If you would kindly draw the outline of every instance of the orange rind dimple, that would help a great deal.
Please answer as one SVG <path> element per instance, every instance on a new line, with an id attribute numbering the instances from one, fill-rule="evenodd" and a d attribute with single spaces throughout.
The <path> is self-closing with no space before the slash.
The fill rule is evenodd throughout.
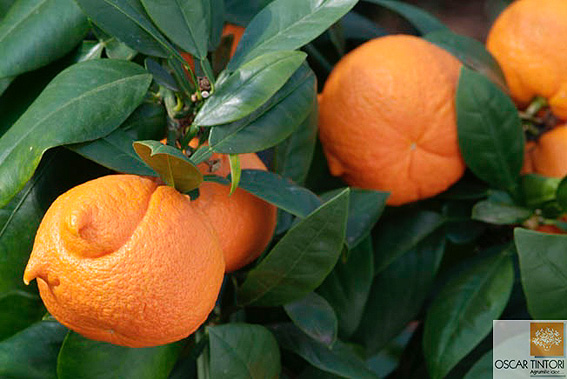
<path id="1" fill-rule="evenodd" d="M 61 323 L 89 338 L 132 347 L 154 346 L 169 343 L 186 337 L 203 323 L 214 306 L 223 279 L 224 259 L 218 240 L 208 220 L 188 198 L 170 187 L 157 185 L 152 179 L 126 175 L 113 175 L 94 180 L 74 188 L 58 198 L 47 212 L 38 230 L 32 253 L 24 274 L 24 281 L 28 283 L 37 277 L 40 294 L 49 312 Z"/>

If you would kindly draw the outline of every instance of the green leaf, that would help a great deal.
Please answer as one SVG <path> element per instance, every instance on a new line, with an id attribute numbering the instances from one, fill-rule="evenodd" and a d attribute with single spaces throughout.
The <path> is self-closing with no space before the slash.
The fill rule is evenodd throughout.
<path id="1" fill-rule="evenodd" d="M 13 291 L 0 295 L 0 325 L 0 341 L 1 341 L 28 327 L 32 324 L 39 321 L 45 313 L 45 309 L 39 296 L 22 291 Z"/>
<path id="2" fill-rule="evenodd" d="M 514 270 L 509 248 L 500 248 L 499 252 L 474 264 L 464 272 L 448 281 L 430 306 L 426 317 L 423 344 L 424 352 L 428 367 L 429 373 L 433 379 L 445 377 L 453 367 L 490 333 L 492 326 L 492 321 L 499 318 L 509 299 L 514 281 Z"/>
<path id="3" fill-rule="evenodd" d="M 166 36 L 185 51 L 196 57 L 200 60 L 206 58 L 209 33 L 210 1 L 200 0 L 189 1 L 171 0 L 166 1 L 160 0 L 141 0 L 142 3 L 151 19 Z"/>
<path id="4" fill-rule="evenodd" d="M 561 179 L 542 176 L 537 174 L 530 174 L 522 176 L 522 182 L 526 204 L 529 207 L 535 208 L 541 206 L 545 203 L 555 200 L 558 192 L 558 188 L 561 182 Z"/>
<path id="5" fill-rule="evenodd" d="M 133 148 L 134 139 L 129 136 L 121 129 L 117 129 L 107 136 L 91 142 L 69 145 L 67 147 L 86 158 L 115 171 L 122 173 L 146 176 L 157 176 L 153 169 L 147 166 L 142 159 L 138 156 Z"/>
<path id="6" fill-rule="evenodd" d="M 340 254 L 345 237 L 349 190 L 346 189 L 334 198 L 324 204 L 307 217 L 297 224 L 281 239 L 264 259 L 253 269 L 249 272 L 243 284 L 239 289 L 237 294 L 240 304 L 252 304 L 258 306 L 274 306 L 286 304 L 301 298 L 319 286 L 334 267 Z"/>
<path id="7" fill-rule="evenodd" d="M 425 34 L 439 30 L 448 30 L 448 28 L 436 18 L 420 8 L 403 2 L 390 0 L 363 0 L 367 2 L 376 4 L 395 12 L 409 21 L 421 34 Z"/>
<path id="8" fill-rule="evenodd" d="M 456 34 L 448 30 L 439 30 L 427 34 L 423 37 L 429 41 L 448 51 L 458 58 L 463 64 L 470 68 L 483 74 L 494 83 L 500 87 L 503 91 L 507 91 L 507 84 L 503 73 L 498 63 L 482 43 L 472 38 Z"/>
<path id="9" fill-rule="evenodd" d="M 81 45 L 78 52 L 76 54 L 76 59 L 75 57 L 76 62 L 80 62 L 95 59 L 100 59 L 102 55 L 102 51 L 104 50 L 104 43 L 95 41 L 84 40 Z"/>
<path id="10" fill-rule="evenodd" d="M 209 138 L 209 144 L 213 150 L 220 153 L 239 154 L 260 151 L 272 147 L 291 135 L 306 119 L 316 104 L 316 80 L 314 72 L 304 63 L 291 77 L 284 86 L 265 103 L 247 117 L 227 125 L 222 125 L 212 128 Z"/>
<path id="11" fill-rule="evenodd" d="M 14 77 L 6 77 L 0 79 L 0 96 L 4 93 L 11 83 L 13 81 Z"/>
<path id="12" fill-rule="evenodd" d="M 146 58 L 144 62 L 147 71 L 152 75 L 155 82 L 161 86 L 165 87 L 171 91 L 180 92 L 180 91 L 173 77 L 164 67 L 154 60 L 150 58 Z"/>
<path id="13" fill-rule="evenodd" d="M 567 317 L 567 262 L 564 258 L 567 247 L 567 236 L 535 232 L 520 228 L 515 228 L 515 241 L 519 257 L 521 279 L 527 302 L 528 311 L 534 319 L 548 320 L 563 319 Z"/>
<path id="14" fill-rule="evenodd" d="M 203 182 L 203 176 L 195 165 L 181 151 L 174 147 L 163 144 L 157 141 L 149 140 L 144 141 L 138 141 L 134 142 L 134 149 L 140 158 L 158 174 L 166 184 L 174 188 L 183 193 L 188 192 L 198 187 Z"/>
<path id="15" fill-rule="evenodd" d="M 282 348 L 293 352 L 298 355 L 317 368 L 344 378 L 361 379 L 377 378 L 377 376 L 368 369 L 362 359 L 352 352 L 348 346 L 340 341 L 338 341 L 330 348 L 323 344 L 312 339 L 292 324 L 275 325 L 272 329 L 279 343 Z"/>
<path id="16" fill-rule="evenodd" d="M 0 207 L 4 206 L 25 184 L 31 177 L 46 150 L 59 145 L 93 140 L 108 134 L 121 124 L 141 102 L 152 79 L 141 67 L 129 62 L 110 60 L 94 60 L 79 63 L 63 71 L 50 83 L 22 116 L 0 139 Z"/>
<path id="17" fill-rule="evenodd" d="M 523 164 L 525 139 L 518 113 L 512 100 L 501 91 L 483 75 L 463 67 L 460 76 L 456 99 L 458 134 L 460 149 L 466 163 L 476 176 L 498 188 L 514 192 L 518 182 L 521 168 Z"/>
<path id="18" fill-rule="evenodd" d="M 221 41 L 222 32 L 225 21 L 225 7 L 224 0 L 210 0 L 210 17 L 209 30 L 208 47 L 210 51 L 215 51 Z"/>
<path id="19" fill-rule="evenodd" d="M 228 66 L 228 70 L 232 71 L 262 55 L 279 51 L 294 50 L 306 44 L 317 37 L 355 6 L 357 0 L 275 0 L 258 13 L 246 28 L 235 54 Z"/>
<path id="20" fill-rule="evenodd" d="M 165 109 L 161 106 L 156 104 L 144 103 L 134 111 L 122 125 L 108 136 L 93 141 L 77 144 L 69 145 L 65 146 L 86 158 L 96 162 L 115 171 L 125 173 L 148 176 L 156 176 L 156 173 L 143 162 L 135 152 L 133 148 L 133 144 L 136 140 L 155 139 L 160 139 L 166 126 Z"/>
<path id="21" fill-rule="evenodd" d="M 85 13 L 94 23 L 107 33 L 117 38 L 132 48 L 147 55 L 165 58 L 173 54 L 177 54 L 176 49 L 172 46 L 152 23 L 146 14 L 139 0 L 75 0 Z"/>
<path id="22" fill-rule="evenodd" d="M 430 294 L 445 248 L 444 232 L 439 230 L 421 241 L 409 251 L 395 260 L 377 275 L 372 285 L 360 324 L 354 339 L 364 344 L 369 354 L 377 353 L 387 345 L 391 340 L 402 332 L 409 322 L 413 320 L 421 309 L 424 302 Z"/>
<path id="23" fill-rule="evenodd" d="M 337 338 L 338 319 L 331 305 L 322 297 L 312 292 L 303 298 L 294 302 L 284 305 L 284 310 L 296 326 L 309 336 L 314 339 L 326 345 L 333 345 Z"/>
<path id="24" fill-rule="evenodd" d="M 237 188 L 239 184 L 241 176 L 241 169 L 239 156 L 234 154 L 230 154 L 232 155 L 229 155 L 229 160 L 231 181 L 231 185 L 229 195 L 232 195 Z"/>
<path id="25" fill-rule="evenodd" d="M 306 54 L 298 51 L 285 51 L 266 54 L 255 59 L 242 66 L 216 87 L 215 91 L 198 112 L 193 123 L 199 126 L 210 126 L 223 124 L 235 121 L 247 116 L 271 98 L 288 80 L 306 58 Z"/>
<path id="26" fill-rule="evenodd" d="M 410 210 L 398 212 L 387 218 L 382 218 L 378 224 L 373 236 L 375 252 L 375 276 L 398 258 L 414 248 L 436 231 L 443 226 L 445 221 L 441 215 L 430 211 Z"/>
<path id="27" fill-rule="evenodd" d="M 355 247 L 350 253 L 346 262 L 339 260 L 331 273 L 325 280 L 317 291 L 331 304 L 335 311 L 338 318 L 339 326 L 339 335 L 343 338 L 350 338 L 357 328 L 361 320 L 370 290 L 374 275 L 373 270 L 373 252 L 371 239 L 367 238 Z"/>
<path id="28" fill-rule="evenodd" d="M 279 347 L 272 333 L 261 325 L 232 323 L 208 328 L 210 343 L 210 377 L 215 379 L 250 378 L 279 378 L 281 368 Z"/>
<path id="29" fill-rule="evenodd" d="M 0 343 L 0 377 L 7 378 L 48 379 L 57 379 L 56 368 L 56 362 L 60 347 L 68 330 L 57 322 L 51 321 L 41 321 L 5 340 Z"/>
<path id="30" fill-rule="evenodd" d="M 271 172 L 260 170 L 242 170 L 239 186 L 247 191 L 287 212 L 299 217 L 304 218 L 321 205 L 321 200 L 313 193 L 307 189 L 296 184 L 278 175 Z"/>
<path id="31" fill-rule="evenodd" d="M 0 21 L 3 19 L 15 1 L 16 0 L 0 0 Z"/>
<path id="32" fill-rule="evenodd" d="M 274 161 L 275 171 L 282 176 L 290 179 L 298 184 L 303 185 L 308 174 L 313 158 L 317 137 L 318 115 L 317 102 L 313 102 L 313 107 L 309 115 L 286 140 L 279 144 L 275 149 L 275 156 Z"/>
<path id="33" fill-rule="evenodd" d="M 514 205 L 497 202 L 489 199 L 478 202 L 474 206 L 472 212 L 472 218 L 481 221 L 492 224 L 501 225 L 511 225 L 520 223 L 531 217 L 533 212 L 529 209 Z"/>
<path id="34" fill-rule="evenodd" d="M 2 54 L 0 61 L 0 78 L 12 77 L 28 71 L 34 70 L 60 58 L 73 49 L 83 39 L 89 27 L 86 17 L 72 0 L 17 0 L 0 23 L 0 50 Z"/>
<path id="35" fill-rule="evenodd" d="M 112 59 L 132 60 L 136 56 L 138 52 L 127 45 L 121 42 L 115 38 L 111 38 L 105 42 L 105 51 L 107 56 Z"/>
<path id="36" fill-rule="evenodd" d="M 255 15 L 261 11 L 264 7 L 274 0 L 250 0 L 246 1 L 238 0 L 224 0 L 225 6 L 225 16 L 227 21 L 239 25 L 247 25 Z"/>
<path id="37" fill-rule="evenodd" d="M 493 373 L 493 350 L 490 350 L 479 359 L 471 368 L 467 373 L 464 379 L 470 379 L 487 378 L 492 377 Z"/>
<path id="38" fill-rule="evenodd" d="M 103 378 L 113 377 L 127 379 L 150 379 L 167 378 L 177 359 L 181 344 L 179 343 L 147 348 L 130 348 L 88 339 L 74 332 L 70 331 L 65 339 L 57 360 L 57 371 L 58 379 L 93 378 Z"/>
<path id="39" fill-rule="evenodd" d="M 567 210 L 567 179 L 564 178 L 560 183 L 557 188 L 556 193 L 556 198 L 558 202 L 564 210 Z"/>

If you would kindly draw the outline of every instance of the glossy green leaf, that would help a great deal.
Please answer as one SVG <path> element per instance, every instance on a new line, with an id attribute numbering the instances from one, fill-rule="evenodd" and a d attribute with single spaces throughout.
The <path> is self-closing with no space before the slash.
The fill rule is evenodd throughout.
<path id="1" fill-rule="evenodd" d="M 279 347 L 272 333 L 261 325 L 232 323 L 207 328 L 210 341 L 210 377 L 215 379 L 250 378 L 279 378 L 281 368 Z"/>
<path id="2" fill-rule="evenodd" d="M 107 33 L 117 38 L 132 48 L 142 53 L 152 56 L 162 57 L 164 58 L 176 53 L 174 48 L 152 23 L 146 14 L 139 0 L 75 0 L 86 14 L 93 22 Z"/>
<path id="3" fill-rule="evenodd" d="M 265 103 L 247 117 L 227 125 L 222 125 L 212 128 L 209 138 L 209 144 L 214 151 L 222 153 L 237 154 L 253 152 L 264 150 L 277 144 L 289 136 L 305 121 L 316 103 L 316 79 L 314 74 L 305 63 L 296 71 L 282 88 Z"/>
<path id="4" fill-rule="evenodd" d="M 492 328 L 492 321 L 499 318 L 509 299 L 514 281 L 514 270 L 509 248 L 501 249 L 499 252 L 472 265 L 464 272 L 448 281 L 430 306 L 426 317 L 423 341 L 423 347 L 429 373 L 433 379 L 442 378 L 446 376 L 452 368 L 489 334 Z"/>
<path id="5" fill-rule="evenodd" d="M 115 171 L 125 173 L 149 176 L 154 176 L 157 174 L 143 162 L 135 152 L 133 148 L 133 144 L 136 140 L 155 139 L 160 139 L 163 135 L 166 125 L 166 117 L 164 108 L 160 105 L 151 103 L 144 103 L 135 110 L 121 126 L 109 135 L 94 141 L 79 144 L 67 145 L 67 147 L 86 158 L 96 162 Z"/>
<path id="6" fill-rule="evenodd" d="M 97 140 L 90 142 L 78 144 L 68 145 L 69 148 L 82 156 L 110 169 L 122 173 L 146 176 L 156 176 L 156 174 L 136 153 L 133 147 L 135 140 L 121 129 L 117 129 L 107 136 Z"/>
<path id="7" fill-rule="evenodd" d="M 264 259 L 253 269 L 249 272 L 243 284 L 239 289 L 237 294 L 240 304 L 252 304 L 258 306 L 273 306 L 282 305 L 300 299 L 320 285 L 336 264 L 343 246 L 346 228 L 349 190 L 347 189 L 320 207 L 307 217 L 290 229 L 286 235 L 281 239 Z"/>
<path id="8" fill-rule="evenodd" d="M 210 51 L 215 51 L 221 41 L 222 32 L 225 22 L 225 7 L 224 0 L 210 0 L 209 30 L 208 43 L 208 47 Z"/>
<path id="9" fill-rule="evenodd" d="M 313 193 L 307 189 L 296 184 L 274 173 L 262 170 L 242 170 L 239 186 L 247 191 L 287 212 L 299 217 L 304 218 L 321 205 L 321 200 Z"/>
<path id="10" fill-rule="evenodd" d="M 174 147 L 163 144 L 157 141 L 149 140 L 144 141 L 138 141 L 134 142 L 134 149 L 140 158 L 159 175 L 162 180 L 168 185 L 175 188 L 180 192 L 188 192 L 198 187 L 203 182 L 203 176 L 194 164 L 181 151 Z"/>
<path id="11" fill-rule="evenodd" d="M 556 199 L 563 209 L 567 210 L 567 179 L 563 179 L 558 186 L 556 192 Z"/>
<path id="12" fill-rule="evenodd" d="M 555 200 L 558 192 L 558 188 L 561 182 L 561 179 L 542 176 L 535 174 L 530 174 L 522 176 L 522 185 L 527 206 L 534 207 L 542 206 L 544 203 Z"/>
<path id="13" fill-rule="evenodd" d="M 265 6 L 274 0 L 250 0 L 246 1 L 238 0 L 224 0 L 225 6 L 225 17 L 227 21 L 239 25 L 247 25 L 257 13 L 259 13 Z"/>
<path id="14" fill-rule="evenodd" d="M 161 65 L 151 58 L 147 58 L 145 61 L 145 66 L 148 72 L 152 74 L 153 78 L 156 83 L 173 91 L 179 92 L 179 89 L 175 80 L 171 74 Z"/>
<path id="15" fill-rule="evenodd" d="M 57 322 L 51 321 L 41 321 L 18 333 L 0 343 L 0 377 L 5 378 L 50 379 L 57 379 L 56 368 L 57 354 L 68 330 Z"/>
<path id="16" fill-rule="evenodd" d="M 436 18 L 427 12 L 420 8 L 400 1 L 388 0 L 363 0 L 367 2 L 376 4 L 395 12 L 409 21 L 417 30 L 423 34 L 425 34 L 439 30 L 448 30 L 448 28 Z"/>
<path id="17" fill-rule="evenodd" d="M 141 67 L 129 62 L 109 60 L 94 60 L 79 63 L 65 70 L 54 79 L 20 118 L 0 139 L 0 207 L 5 205 L 25 184 L 31 177 L 45 151 L 55 146 L 97 139 L 108 134 L 121 124 L 141 102 L 152 79 Z"/>
<path id="18" fill-rule="evenodd" d="M 231 154 L 229 157 L 231 184 L 230 188 L 229 195 L 232 195 L 237 188 L 239 184 L 241 176 L 241 169 L 239 156 Z"/>
<path id="19" fill-rule="evenodd" d="M 279 51 L 294 50 L 310 42 L 336 22 L 356 4 L 357 0 L 274 0 L 257 14 L 247 27 L 233 58 L 228 65 L 228 70 L 233 71 L 244 64 L 264 54 Z"/>
<path id="20" fill-rule="evenodd" d="M 512 100 L 502 92 L 482 74 L 463 67 L 461 73 L 456 98 L 458 133 L 460 149 L 466 163 L 476 176 L 498 188 L 514 192 L 518 182 L 521 168 L 523 164 L 525 139 L 518 113 Z"/>
<path id="21" fill-rule="evenodd" d="M 39 321 L 45 313 L 45 309 L 39 296 L 35 294 L 31 294 L 23 291 L 13 291 L 0 295 L 0 341 L 1 341 L 28 327 L 32 324 Z"/>
<path id="22" fill-rule="evenodd" d="M 76 62 L 85 61 L 95 59 L 100 59 L 102 56 L 102 52 L 104 49 L 104 43 L 95 41 L 84 40 L 81 45 L 76 55 Z"/>
<path id="23" fill-rule="evenodd" d="M 317 368 L 344 378 L 359 379 L 363 379 L 378 378 L 375 374 L 367 368 L 363 360 L 351 351 L 349 347 L 340 341 L 337 341 L 331 349 L 324 344 L 312 339 L 292 324 L 281 324 L 271 328 L 280 344 L 281 348 L 291 351 L 298 355 Z"/>
<path id="24" fill-rule="evenodd" d="M 533 212 L 529 209 L 511 204 L 497 202 L 489 199 L 481 201 L 475 204 L 472 211 L 472 218 L 481 221 L 492 224 L 501 225 L 518 224 L 529 218 Z"/>
<path id="25" fill-rule="evenodd" d="M 370 354 L 377 353 L 405 329 L 408 323 L 415 319 L 425 300 L 429 296 L 444 252 L 445 244 L 444 232 L 439 230 L 421 241 L 409 251 L 395 260 L 377 275 L 372 285 L 360 325 L 355 335 L 355 339 L 363 343 Z"/>
<path id="26" fill-rule="evenodd" d="M 209 33 L 210 9 L 210 1 L 202 0 L 187 1 L 175 0 L 161 1 L 163 0 L 141 0 L 143 5 L 151 19 L 166 36 L 185 51 L 200 59 L 206 59 Z"/>
<path id="27" fill-rule="evenodd" d="M 336 341 L 338 330 L 338 321 L 337 316 L 329 303 L 321 296 L 313 292 L 301 299 L 284 305 L 284 310 L 296 326 L 309 336 L 314 339 L 326 345 L 332 345 Z"/>
<path id="28" fill-rule="evenodd" d="M 137 51 L 131 48 L 126 44 L 121 42 L 115 38 L 111 38 L 105 42 L 105 50 L 106 54 L 109 58 L 114 59 L 132 60 L 138 53 Z"/>
<path id="29" fill-rule="evenodd" d="M 167 378 L 177 359 L 181 344 L 177 343 L 148 348 L 130 348 L 88 339 L 70 330 L 65 339 L 57 360 L 57 371 L 58 379 L 95 378 L 113 377 L 127 379 L 152 379 Z"/>
<path id="30" fill-rule="evenodd" d="M 0 79 L 0 96 L 4 93 L 11 83 L 13 81 L 14 77 L 6 77 Z"/>
<path id="31" fill-rule="evenodd" d="M 399 257 L 411 250 L 444 225 L 444 220 L 442 216 L 436 213 L 430 211 L 409 210 L 402 211 L 389 217 L 381 219 L 373 235 L 375 254 L 375 276 Z"/>
<path id="32" fill-rule="evenodd" d="M 567 262 L 564 258 L 567 247 L 567 236 L 530 231 L 525 229 L 517 228 L 515 232 L 515 242 L 519 257 L 521 278 L 529 313 L 535 319 L 547 320 L 562 319 L 567 317 L 567 269 Z"/>
<path id="33" fill-rule="evenodd" d="M 0 21 L 4 18 L 8 11 L 15 1 L 16 0 L 0 0 Z"/>
<path id="34" fill-rule="evenodd" d="M 210 126 L 224 124 L 238 120 L 249 115 L 271 98 L 288 80 L 306 58 L 306 54 L 298 51 L 284 51 L 266 54 L 255 59 L 242 66 L 221 83 L 217 87 L 214 93 L 206 101 L 195 117 L 194 124 L 201 126 Z"/>
<path id="35" fill-rule="evenodd" d="M 288 138 L 276 147 L 274 162 L 276 172 L 284 177 L 288 178 L 301 185 L 305 183 L 313 157 L 317 137 L 318 115 L 317 102 L 313 102 L 313 107 L 309 115 Z"/>
<path id="36" fill-rule="evenodd" d="M 494 351 L 490 350 L 479 359 L 471 368 L 463 379 L 472 379 L 487 378 L 492 377 L 493 373 L 493 352 Z"/>
<path id="37" fill-rule="evenodd" d="M 0 23 L 0 50 L 2 54 L 0 61 L 0 79 L 15 76 L 25 72 L 34 70 L 62 57 L 73 49 L 83 38 L 87 32 L 89 26 L 86 18 L 77 5 L 71 0 L 17 0 Z"/>
<path id="38" fill-rule="evenodd" d="M 355 247 L 350 253 L 346 262 L 339 260 L 331 273 L 317 290 L 332 306 L 336 313 L 339 324 L 339 335 L 343 338 L 350 338 L 357 328 L 360 323 L 363 314 L 374 276 L 373 269 L 373 252 L 371 239 L 367 238 Z"/>
<path id="39" fill-rule="evenodd" d="M 448 30 L 439 30 L 427 34 L 423 37 L 429 41 L 448 51 L 458 58 L 460 61 L 468 67 L 483 74 L 494 83 L 498 85 L 503 91 L 507 91 L 507 84 L 503 73 L 498 63 L 482 43 L 472 38 L 454 33 Z"/>

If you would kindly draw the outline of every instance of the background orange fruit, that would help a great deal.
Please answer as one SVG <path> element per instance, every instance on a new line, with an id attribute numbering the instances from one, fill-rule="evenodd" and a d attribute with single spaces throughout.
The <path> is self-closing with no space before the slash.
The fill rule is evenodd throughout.
<path id="1" fill-rule="evenodd" d="M 541 96 L 547 99 L 554 114 L 561 119 L 567 119 L 567 45 L 564 40 L 567 33 L 567 0 L 519 0 L 514 2 L 502 12 L 493 25 L 489 33 L 487 41 L 487 48 L 494 56 L 502 68 L 512 97 L 520 107 L 524 107 L 531 102 L 534 97 Z"/>
<path id="2" fill-rule="evenodd" d="M 246 265 L 256 259 L 264 250 L 270 242 L 276 226 L 277 208 L 253 195 L 241 188 L 237 188 L 235 192 L 229 196 L 229 187 L 218 183 L 204 182 L 199 188 L 200 194 L 199 198 L 193 202 L 200 211 L 207 215 L 216 232 L 223 251 L 226 267 L 226 272 L 232 272 Z M 227 155 L 214 153 L 207 163 L 201 163 L 198 167 L 204 175 L 216 175 L 226 177 L 230 172 L 230 165 Z M 241 169 L 247 169 L 268 170 L 256 154 L 239 154 Z"/>
<path id="3" fill-rule="evenodd" d="M 528 142 L 526 145 L 523 173 L 534 173 L 550 177 L 562 178 L 567 175 L 567 125 L 562 125 L 554 128 L 540 136 L 537 142 Z"/>
<path id="4" fill-rule="evenodd" d="M 340 176 L 351 186 L 392 192 L 387 204 L 399 205 L 433 196 L 445 190 L 462 176 L 465 166 L 458 146 L 454 98 L 460 69 L 460 62 L 446 51 L 420 38 L 404 35 L 394 35 L 371 40 L 349 53 L 337 64 L 326 82 L 320 98 L 320 137 L 332 175 Z"/>
<path id="5" fill-rule="evenodd" d="M 154 346 L 176 341 L 189 335 L 203 323 L 214 306 L 223 280 L 224 264 L 221 248 L 207 219 L 188 198 L 169 187 L 159 185 L 152 179 L 130 175 L 112 175 L 96 179 L 73 188 L 56 199 L 47 212 L 38 230 L 32 253 L 24 274 L 25 283 L 37 278 L 41 296 L 48 310 L 58 321 L 88 338 L 133 347 Z"/>

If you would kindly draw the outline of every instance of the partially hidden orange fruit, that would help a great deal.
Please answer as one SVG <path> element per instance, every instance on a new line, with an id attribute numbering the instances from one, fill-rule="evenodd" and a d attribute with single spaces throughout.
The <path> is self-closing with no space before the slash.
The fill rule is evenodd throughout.
<path id="1" fill-rule="evenodd" d="M 193 202 L 196 208 L 206 215 L 216 232 L 223 251 L 226 267 L 226 272 L 232 272 L 252 262 L 261 254 L 270 242 L 276 226 L 277 208 L 241 188 L 237 188 L 235 192 L 229 196 L 230 188 L 227 186 L 211 182 L 204 182 L 199 188 L 200 194 L 198 199 Z M 227 155 L 215 153 L 207 162 L 201 163 L 198 167 L 204 175 L 215 175 L 226 177 L 230 172 L 230 165 Z M 239 154 L 241 169 L 249 169 L 266 170 L 266 167 L 256 154 Z"/>
<path id="2" fill-rule="evenodd" d="M 133 347 L 141 347 L 165 344 L 184 338 L 197 329 L 206 319 L 213 308 L 223 280 L 224 262 L 221 248 L 208 220 L 188 197 L 167 186 L 159 185 L 153 179 L 131 175 L 112 175 L 99 178 L 73 188 L 56 199 L 45 215 L 37 232 L 32 253 L 24 274 L 25 283 L 37 278 L 41 297 L 49 312 L 61 323 L 88 338 Z"/>
<path id="3" fill-rule="evenodd" d="M 539 96 L 547 99 L 554 114 L 561 119 L 567 119 L 567 50 L 564 38 L 567 33 L 567 0 L 519 0 L 514 2 L 501 13 L 492 26 L 487 39 L 487 48 L 494 56 L 503 70 L 512 97 L 520 107 L 524 107 L 530 103 L 534 97 Z"/>
<path id="4" fill-rule="evenodd" d="M 531 141 L 526 144 L 523 172 L 523 174 L 534 173 L 549 177 L 562 178 L 567 175 L 567 125 L 561 125 L 555 127 L 549 131 L 542 134 L 536 142 Z"/>
<path id="5" fill-rule="evenodd" d="M 332 174 L 343 178 L 349 185 L 369 189 L 391 191 L 388 205 L 399 205 L 433 196 L 447 189 L 463 175 L 465 167 L 458 145 L 455 106 L 454 100 L 461 64 L 456 58 L 442 49 L 420 38 L 404 35 L 395 35 L 375 39 L 365 43 L 345 56 L 335 67 L 326 82 L 320 98 L 319 128 L 322 145 Z"/>
<path id="6" fill-rule="evenodd" d="M 233 56 L 237 48 L 239 42 L 244 32 L 244 27 L 237 25 L 228 23 L 224 25 L 222 32 L 222 37 L 226 36 L 231 35 L 233 36 L 233 40 L 230 53 L 230 57 Z M 182 52 L 181 54 L 182 56 L 192 69 L 194 69 L 194 60 L 192 55 L 188 53 Z"/>

